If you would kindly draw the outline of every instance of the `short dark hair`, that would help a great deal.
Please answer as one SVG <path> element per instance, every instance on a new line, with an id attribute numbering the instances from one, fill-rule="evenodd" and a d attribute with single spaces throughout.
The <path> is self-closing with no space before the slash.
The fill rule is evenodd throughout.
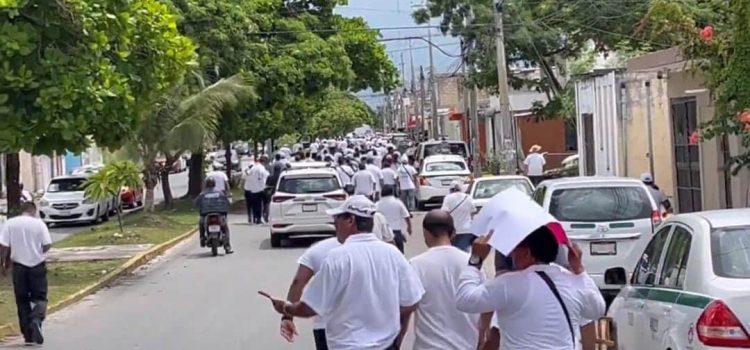
<path id="1" fill-rule="evenodd" d="M 275 160 L 281 160 L 281 154 L 278 154 L 278 152 L 275 156 Z"/>
<path id="2" fill-rule="evenodd" d="M 35 213 L 37 209 L 37 208 L 36 204 L 31 201 L 29 201 L 21 203 L 20 208 L 21 212 L 24 213 Z"/>
<path id="3" fill-rule="evenodd" d="M 434 236 L 438 236 L 445 235 L 449 236 L 455 233 L 455 227 L 453 219 L 449 213 L 440 209 L 435 209 L 427 213 L 427 214 L 423 220 L 423 229 Z"/>
<path id="4" fill-rule="evenodd" d="M 393 196 L 395 192 L 395 187 L 392 185 L 383 185 L 381 192 L 381 193 L 383 197 L 388 196 Z"/>
<path id="5" fill-rule="evenodd" d="M 374 225 L 374 219 L 372 218 L 363 217 L 354 215 L 355 220 L 355 224 L 358 232 L 366 232 L 370 233 L 373 231 Z"/>
<path id="6" fill-rule="evenodd" d="M 215 187 L 216 183 L 216 182 L 212 177 L 208 177 L 205 181 L 205 187 L 207 188 L 211 188 Z"/>
<path id="7" fill-rule="evenodd" d="M 359 170 L 365 170 L 366 168 L 366 164 L 364 162 L 360 162 L 362 163 L 359 163 Z"/>
<path id="8" fill-rule="evenodd" d="M 529 248 L 531 255 L 541 262 L 548 264 L 556 260 L 558 253 L 559 245 L 553 234 L 546 225 L 538 228 L 534 231 L 521 242 L 517 247 L 525 247 Z"/>
<path id="9" fill-rule="evenodd" d="M 366 163 L 367 162 L 369 164 L 373 164 L 374 162 L 374 158 L 372 157 L 367 157 Z"/>
<path id="10" fill-rule="evenodd" d="M 338 158 L 338 161 L 337 161 L 339 165 L 343 165 L 345 164 L 346 158 L 342 156 Z"/>

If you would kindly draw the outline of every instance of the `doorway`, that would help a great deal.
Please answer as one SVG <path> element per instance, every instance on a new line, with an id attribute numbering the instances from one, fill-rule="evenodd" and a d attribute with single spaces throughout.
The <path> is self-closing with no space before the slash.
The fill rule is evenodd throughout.
<path id="1" fill-rule="evenodd" d="M 584 135 L 583 139 L 584 143 L 584 147 L 585 163 L 584 161 L 585 169 L 585 176 L 591 176 L 595 175 L 595 155 L 593 118 L 593 114 L 586 113 L 582 114 L 583 128 Z"/>
<path id="2" fill-rule="evenodd" d="M 690 142 L 691 135 L 697 128 L 697 103 L 694 97 L 671 99 L 671 112 L 676 181 L 677 210 L 682 213 L 702 211 L 702 197 L 701 174 L 699 146 Z"/>

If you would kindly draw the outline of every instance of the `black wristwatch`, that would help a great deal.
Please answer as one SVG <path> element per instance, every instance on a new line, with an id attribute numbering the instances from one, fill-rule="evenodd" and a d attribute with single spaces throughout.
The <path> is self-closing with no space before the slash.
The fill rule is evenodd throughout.
<path id="1" fill-rule="evenodd" d="M 476 269 L 481 269 L 483 262 L 481 258 L 479 256 L 471 254 L 473 255 L 470 256 L 469 263 L 467 263 L 471 266 L 478 268 Z"/>
<path id="2" fill-rule="evenodd" d="M 291 321 L 293 320 L 293 316 L 286 314 L 281 317 L 282 322 L 283 321 L 286 320 Z"/>

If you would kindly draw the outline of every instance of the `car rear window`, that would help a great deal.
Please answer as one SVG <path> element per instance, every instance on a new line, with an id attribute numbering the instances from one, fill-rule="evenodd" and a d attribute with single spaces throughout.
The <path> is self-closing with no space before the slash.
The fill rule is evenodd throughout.
<path id="1" fill-rule="evenodd" d="M 460 162 L 456 161 L 457 162 L 433 162 L 425 164 L 425 171 L 429 172 L 450 171 L 461 171 L 466 169 L 466 166 L 464 162 Z"/>
<path id="2" fill-rule="evenodd" d="M 47 192 L 70 192 L 83 191 L 84 189 L 83 185 L 85 181 L 84 179 L 75 178 L 73 179 L 59 179 L 51 181 L 48 187 Z"/>
<path id="3" fill-rule="evenodd" d="M 510 188 L 515 188 L 530 195 L 531 193 L 531 188 L 526 180 L 518 179 L 514 179 L 510 180 L 490 180 L 478 182 L 474 191 L 473 197 L 477 199 L 485 199 L 490 198 L 503 191 Z"/>
<path id="4" fill-rule="evenodd" d="M 309 177 L 300 178 L 296 177 L 286 177 L 282 178 L 279 184 L 278 191 L 281 192 L 295 194 L 301 194 L 324 193 L 339 190 L 340 186 L 338 179 L 332 175 L 331 176 Z"/>
<path id="5" fill-rule="evenodd" d="M 714 272 L 717 276 L 729 278 L 750 278 L 750 227 L 744 227 L 740 228 L 724 229 L 712 232 L 711 239 L 711 250 Z"/>
<path id="6" fill-rule="evenodd" d="M 466 151 L 466 145 L 463 143 L 437 143 L 433 144 L 424 144 L 424 157 L 435 155 L 457 155 L 461 156 L 465 158 L 467 156 Z"/>
<path id="7" fill-rule="evenodd" d="M 553 192 L 549 209 L 550 214 L 561 221 L 592 222 L 623 221 L 650 218 L 653 210 L 648 194 L 643 188 L 630 186 L 631 187 L 598 187 L 558 189 Z"/>

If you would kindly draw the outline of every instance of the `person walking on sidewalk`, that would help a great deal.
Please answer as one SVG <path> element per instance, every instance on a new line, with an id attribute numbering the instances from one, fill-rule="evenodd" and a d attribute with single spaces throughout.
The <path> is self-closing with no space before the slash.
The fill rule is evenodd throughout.
<path id="1" fill-rule="evenodd" d="M 262 222 L 264 201 L 266 184 L 267 180 L 270 175 L 263 163 L 256 163 L 253 167 L 249 169 L 245 178 L 244 189 L 245 191 L 246 205 L 248 209 L 248 220 L 250 223 L 261 224 Z"/>
<path id="2" fill-rule="evenodd" d="M 526 175 L 530 180 L 535 187 L 543 180 L 544 168 L 546 161 L 544 155 L 539 153 L 542 148 L 538 145 L 533 145 L 530 149 L 529 153 L 523 162 L 525 170 Z"/>
<path id="3" fill-rule="evenodd" d="M 452 218 L 454 223 L 457 223 L 457 233 L 453 240 L 453 245 L 462 250 L 468 251 L 472 243 L 476 237 L 473 233 L 469 233 L 473 214 L 476 209 L 469 195 L 463 192 L 462 187 L 463 181 L 454 179 L 450 185 L 449 194 L 444 199 L 441 209 L 449 213 Z"/>
<path id="4" fill-rule="evenodd" d="M 403 203 L 394 196 L 394 187 L 391 185 L 384 185 L 382 189 L 382 197 L 377 203 L 377 211 L 384 215 L 388 224 L 392 230 L 394 235 L 394 241 L 397 248 L 404 254 L 404 244 L 407 240 L 405 234 L 411 235 L 412 231 L 411 224 L 411 216 L 408 210 Z"/>
<path id="5" fill-rule="evenodd" d="M 427 213 L 423 221 L 423 234 L 428 250 L 410 260 L 426 291 L 415 312 L 415 340 L 412 350 L 457 350 L 476 349 L 484 337 L 480 332 L 480 315 L 461 312 L 455 307 L 455 296 L 461 272 L 469 258 L 469 254 L 451 245 L 451 239 L 455 232 L 453 219 L 446 211 L 436 209 Z M 407 327 L 403 327 L 401 334 L 405 334 Z"/>
<path id="6" fill-rule="evenodd" d="M 22 214 L 8 220 L 0 230 L 0 270 L 4 276 L 12 266 L 12 277 L 20 329 L 27 344 L 43 344 L 44 340 L 41 329 L 42 323 L 46 316 L 48 283 L 47 282 L 46 255 L 51 246 L 52 240 L 48 229 L 42 220 L 38 218 L 36 205 L 32 202 L 24 202 L 21 206 Z"/>

